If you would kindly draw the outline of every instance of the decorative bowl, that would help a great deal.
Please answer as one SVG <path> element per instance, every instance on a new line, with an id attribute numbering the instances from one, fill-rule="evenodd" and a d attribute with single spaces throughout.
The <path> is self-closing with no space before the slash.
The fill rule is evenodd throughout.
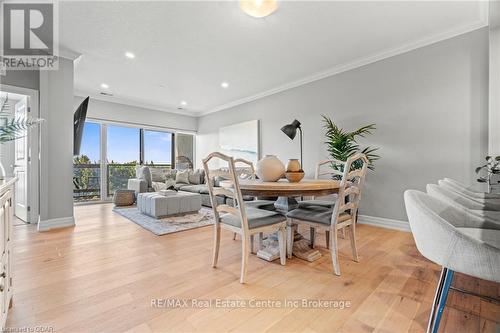
<path id="1" fill-rule="evenodd" d="M 304 178 L 305 174 L 303 171 L 300 171 L 296 172 L 286 172 L 285 174 L 286 178 L 289 182 L 294 183 L 299 182 Z"/>

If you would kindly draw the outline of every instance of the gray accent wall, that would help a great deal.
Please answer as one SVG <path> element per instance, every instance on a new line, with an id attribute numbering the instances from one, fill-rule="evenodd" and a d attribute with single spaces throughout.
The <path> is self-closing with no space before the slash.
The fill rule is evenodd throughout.
<path id="1" fill-rule="evenodd" d="M 399 220 L 407 220 L 403 200 L 403 192 L 407 189 L 424 190 L 427 183 L 436 182 L 439 178 L 450 177 L 469 183 L 474 183 L 474 168 L 481 163 L 488 150 L 488 29 L 484 28 L 438 43 L 380 61 L 296 88 L 222 111 L 198 118 L 197 156 L 198 166 L 205 155 L 217 149 L 219 127 L 253 119 L 261 119 L 261 154 L 276 154 L 283 161 L 299 157 L 299 142 L 290 140 L 280 131 L 280 127 L 296 118 L 301 121 L 304 133 L 304 163 L 308 178 L 313 176 L 316 161 L 328 157 L 324 142 L 321 114 L 329 116 L 343 128 L 351 130 L 370 123 L 377 124 L 376 134 L 360 141 L 362 146 L 369 144 L 380 147 L 381 160 L 377 162 L 375 171 L 369 172 L 360 210 L 361 214 Z"/>

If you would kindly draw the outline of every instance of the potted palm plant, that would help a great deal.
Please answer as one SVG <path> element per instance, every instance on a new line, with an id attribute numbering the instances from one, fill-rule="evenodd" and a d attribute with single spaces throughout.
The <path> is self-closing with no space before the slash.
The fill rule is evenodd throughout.
<path id="1" fill-rule="evenodd" d="M 10 112 L 10 106 L 9 101 L 7 93 L 6 95 L 0 98 L 0 144 L 4 144 L 8 142 L 17 140 L 25 136 L 28 129 L 39 124 L 44 119 L 41 119 L 23 116 L 16 116 Z M 5 179 L 5 170 L 0 159 L 0 180 Z"/>
<path id="2" fill-rule="evenodd" d="M 369 162 L 368 168 L 374 171 L 374 162 L 381 157 L 375 153 L 380 148 L 368 146 L 361 149 L 360 145 L 357 143 L 357 139 L 371 134 L 376 129 L 375 124 L 369 124 L 353 131 L 348 131 L 341 128 L 328 117 L 323 115 L 323 119 L 324 127 L 326 131 L 325 135 L 326 139 L 325 143 L 331 158 L 342 161 L 346 161 L 351 156 L 359 152 L 363 153 L 367 158 Z M 357 169 L 361 167 L 361 161 L 357 161 L 353 163 L 352 169 Z M 342 165 L 332 165 L 333 168 L 342 171 Z"/>

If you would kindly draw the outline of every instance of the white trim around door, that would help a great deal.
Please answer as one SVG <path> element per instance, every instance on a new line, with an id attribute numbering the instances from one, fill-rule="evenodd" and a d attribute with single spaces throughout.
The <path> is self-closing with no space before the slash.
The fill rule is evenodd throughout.
<path id="1" fill-rule="evenodd" d="M 29 181 L 29 190 L 27 194 L 28 204 L 29 209 L 27 216 L 27 222 L 33 224 L 38 223 L 39 218 L 40 196 L 39 192 L 40 166 L 39 156 L 40 146 L 40 131 L 38 126 L 31 128 L 30 131 L 30 141 L 28 145 L 29 162 L 29 173 L 28 177 Z M 39 92 L 36 90 L 20 87 L 2 84 L 0 84 L 0 91 L 10 93 L 28 96 L 28 100 L 29 114 L 31 117 L 38 118 L 40 117 L 39 106 Z"/>

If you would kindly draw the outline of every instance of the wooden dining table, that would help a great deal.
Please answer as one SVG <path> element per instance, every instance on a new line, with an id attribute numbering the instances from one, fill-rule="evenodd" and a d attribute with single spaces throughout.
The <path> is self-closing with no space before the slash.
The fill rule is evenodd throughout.
<path id="1" fill-rule="evenodd" d="M 285 179 L 281 179 L 276 182 L 267 182 L 259 180 L 240 180 L 239 184 L 242 194 L 259 197 L 279 197 L 274 204 L 276 209 L 282 213 L 286 213 L 298 207 L 297 197 L 312 196 L 325 196 L 331 194 L 337 193 L 340 185 L 340 181 L 324 179 L 304 179 L 299 182 L 294 183 L 290 182 Z"/>
<path id="2" fill-rule="evenodd" d="M 278 197 L 274 204 L 277 211 L 284 214 L 298 207 L 297 197 L 312 196 L 323 196 L 338 193 L 340 181 L 323 179 L 304 179 L 299 182 L 293 183 L 281 178 L 278 182 L 267 182 L 260 180 L 248 180 L 239 180 L 239 186 L 242 194 L 257 197 Z M 305 238 L 302 235 L 293 235 L 295 239 Z M 277 235 L 268 235 L 268 236 L 277 240 Z M 297 229 L 294 234 L 298 234 Z M 261 243 L 262 239 L 258 241 Z M 261 250 L 265 250 L 263 247 Z"/>

